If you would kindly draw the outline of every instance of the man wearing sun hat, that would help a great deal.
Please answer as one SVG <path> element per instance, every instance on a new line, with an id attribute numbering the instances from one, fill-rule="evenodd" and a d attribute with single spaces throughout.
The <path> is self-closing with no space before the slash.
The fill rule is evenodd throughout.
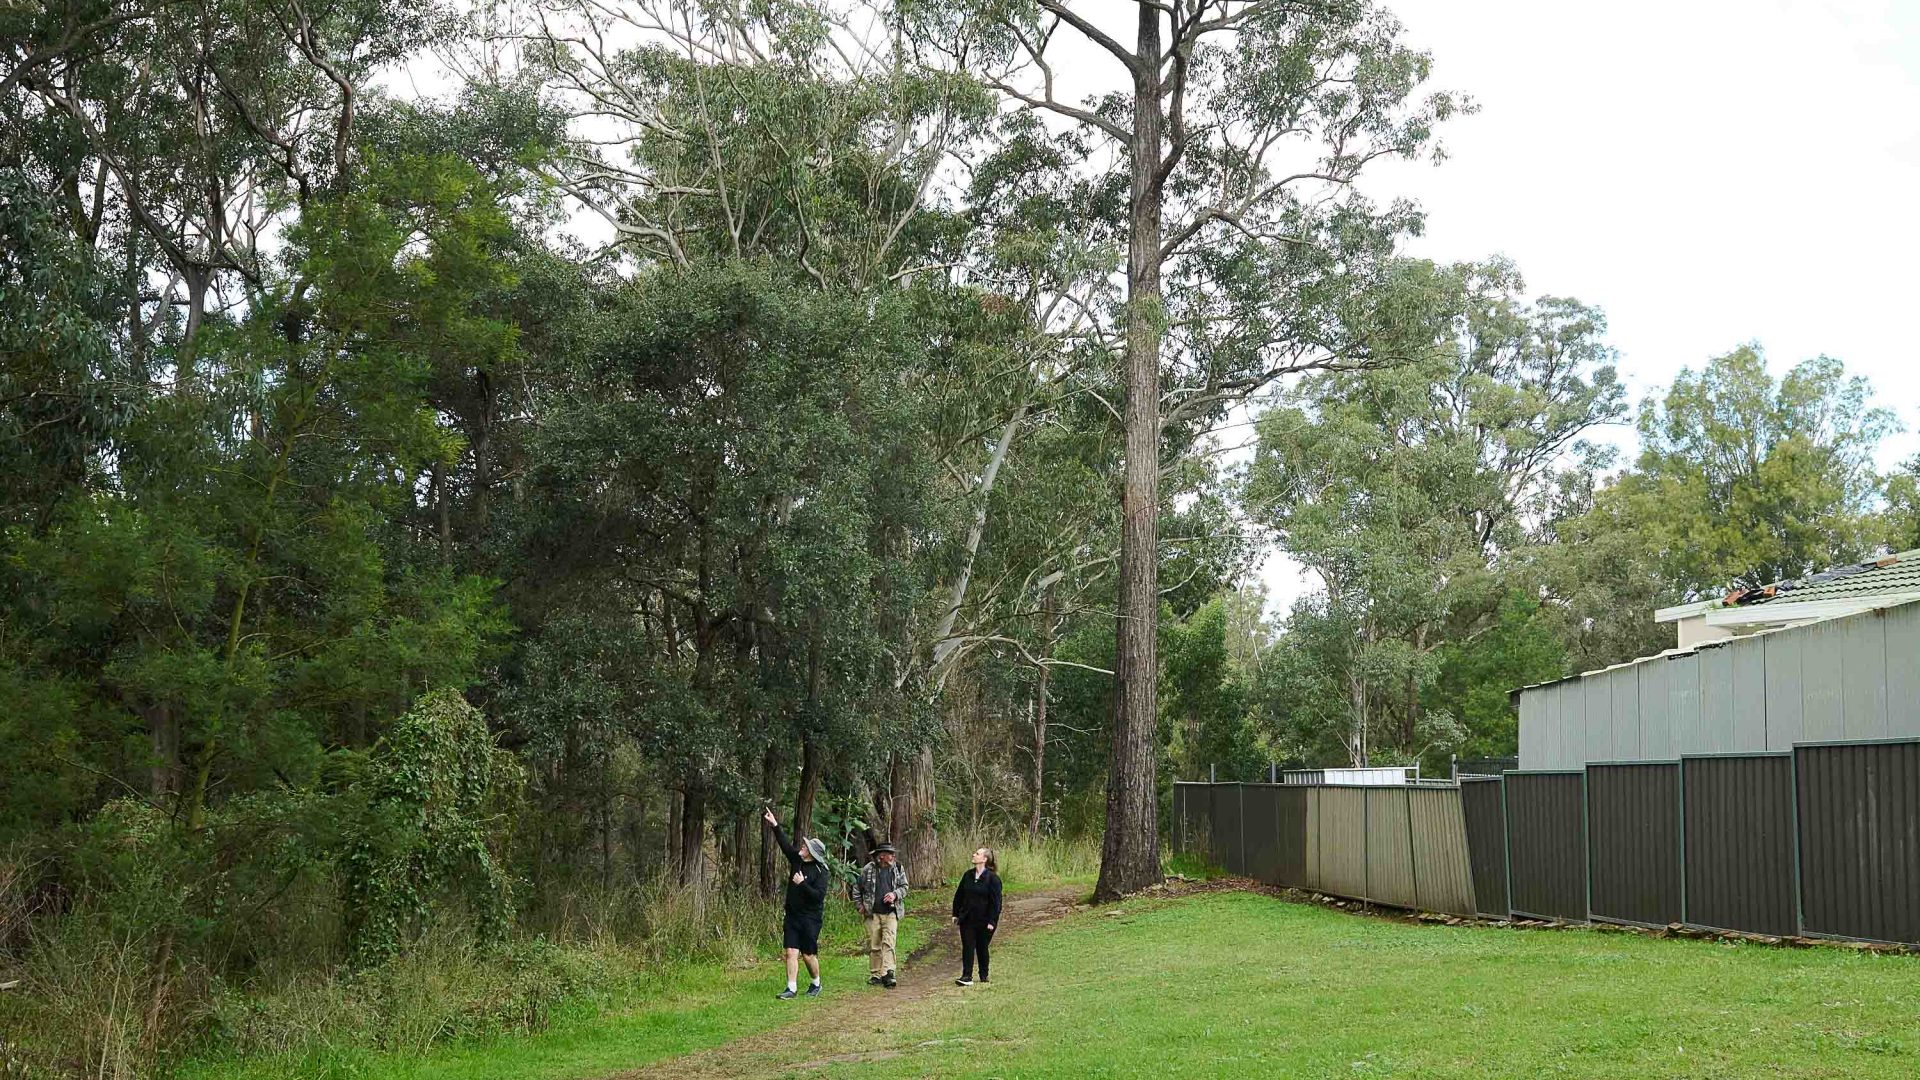
<path id="1" fill-rule="evenodd" d="M 872 859 L 861 868 L 855 887 L 854 899 L 858 909 L 865 919 L 870 966 L 869 985 L 881 985 L 890 989 L 896 986 L 895 965 L 895 948 L 899 916 L 904 912 L 904 903 L 909 886 L 905 868 L 898 863 L 895 847 L 882 841 L 872 849 Z"/>
<path id="2" fill-rule="evenodd" d="M 786 891 L 783 925 L 783 942 L 787 974 L 786 990 L 777 997 L 789 1000 L 797 996 L 798 967 L 804 963 L 812 979 L 805 995 L 816 998 L 821 992 L 818 942 L 822 926 L 825 896 L 828 888 L 829 872 L 825 862 L 826 847 L 818 837 L 807 837 L 799 848 L 786 836 L 771 808 L 764 810 L 764 821 L 772 828 L 776 842 L 788 858 L 791 875 Z"/>

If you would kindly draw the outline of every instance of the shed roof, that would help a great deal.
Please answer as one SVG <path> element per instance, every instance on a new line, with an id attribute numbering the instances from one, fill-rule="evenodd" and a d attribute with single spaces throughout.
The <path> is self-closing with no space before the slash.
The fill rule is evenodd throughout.
<path id="1" fill-rule="evenodd" d="M 1519 687 L 1509 691 L 1509 701 L 1517 705 L 1523 692 L 1582 679 L 1614 670 L 1658 662 L 1727 646 L 1735 643 L 1778 633 L 1788 633 L 1802 629 L 1809 625 L 1822 624 L 1863 614 L 1870 611 L 1897 607 L 1920 601 L 1913 594 L 1920 586 L 1904 589 L 1889 589 L 1884 596 L 1873 593 L 1864 593 L 1844 598 L 1860 600 L 1858 604 L 1845 611 L 1785 626 L 1778 626 L 1732 637 L 1711 639 L 1685 648 L 1673 648 L 1620 663 Z M 1920 560 L 1920 551 L 1903 553 L 1901 558 L 1913 557 Z M 1795 593 L 1794 602 L 1799 602 L 1801 597 Z M 1920 563 L 1911 568 L 1920 572 Z M 1828 596 L 1821 599 L 1836 599 L 1841 597 Z"/>

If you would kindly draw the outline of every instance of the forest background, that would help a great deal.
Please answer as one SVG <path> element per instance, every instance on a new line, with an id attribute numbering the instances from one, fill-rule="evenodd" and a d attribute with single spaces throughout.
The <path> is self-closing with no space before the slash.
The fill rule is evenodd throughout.
<path id="1" fill-rule="evenodd" d="M 1118 895 L 1159 876 L 1159 819 L 1174 778 L 1255 779 L 1274 765 L 1422 764 L 1514 752 L 1510 689 L 1664 648 L 1654 608 L 1920 545 L 1920 464 L 1878 465 L 1897 422 L 1838 361 L 1818 356 L 1775 376 L 1757 345 L 1735 344 L 1629 402 L 1599 306 L 1531 288 L 1505 258 L 1438 264 L 1403 253 L 1424 222 L 1416 204 L 1367 197 L 1370 164 L 1439 156 L 1448 120 L 1470 111 L 1384 9 L 1367 3 L 1147 3 L 1124 43 L 1062 2 L 560 2 L 451 11 L 419 0 L 68 0 L 0 10 L 0 983 L 0 1014 L 44 1034 L 0 1049 L 55 1068 L 139 1070 L 217 1045 L 277 1046 L 297 1037 L 293 987 L 350 988 L 420 960 L 518 972 L 530 1001 L 571 992 L 600 948 L 645 964 L 705 954 L 760 931 L 780 870 L 756 817 L 769 804 L 852 866 L 882 837 L 928 882 L 958 867 L 942 846 L 1103 844 L 1101 891 Z M 1122 72 L 1121 90 L 1081 102 L 1054 96 L 1055 42 L 1074 35 Z M 1252 569 L 1277 548 L 1310 576 L 1305 594 L 1274 611 Z M 431 55 L 449 91 L 401 94 L 395 75 Z M 1632 454 L 1597 433 L 1633 423 Z"/>

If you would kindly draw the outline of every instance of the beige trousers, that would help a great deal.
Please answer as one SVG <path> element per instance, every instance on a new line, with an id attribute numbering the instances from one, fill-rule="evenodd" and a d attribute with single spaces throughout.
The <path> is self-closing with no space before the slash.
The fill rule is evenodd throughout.
<path id="1" fill-rule="evenodd" d="M 898 918 L 896 913 L 865 915 L 865 922 L 870 963 L 870 973 L 876 977 L 895 970 L 895 952 Z"/>

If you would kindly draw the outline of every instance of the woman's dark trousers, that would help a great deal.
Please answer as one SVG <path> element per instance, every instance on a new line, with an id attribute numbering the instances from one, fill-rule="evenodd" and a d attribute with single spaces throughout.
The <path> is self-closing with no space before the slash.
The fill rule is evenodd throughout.
<path id="1" fill-rule="evenodd" d="M 989 945 L 994 932 L 984 923 L 974 923 L 962 921 L 959 927 L 962 947 L 963 978 L 972 978 L 977 954 L 980 981 L 989 981 Z"/>

